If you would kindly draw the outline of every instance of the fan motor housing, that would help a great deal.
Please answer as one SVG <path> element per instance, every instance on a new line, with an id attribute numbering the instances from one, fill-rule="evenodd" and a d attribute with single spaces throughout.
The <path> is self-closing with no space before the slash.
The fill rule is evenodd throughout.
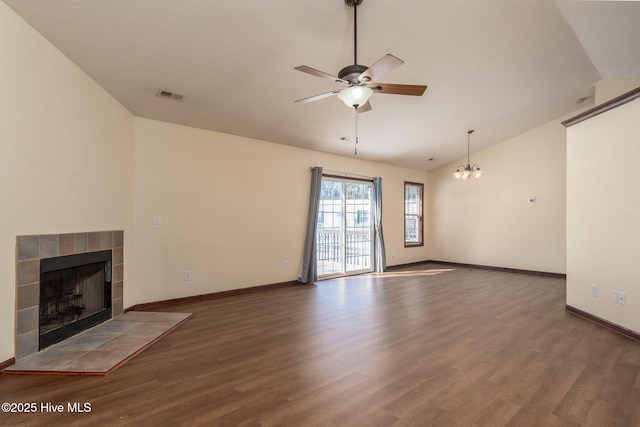
<path id="1" fill-rule="evenodd" d="M 358 6 L 364 1 L 362 0 L 345 0 L 345 3 L 350 7 Z"/>
<path id="2" fill-rule="evenodd" d="M 350 65 L 341 69 L 338 75 L 339 78 L 347 81 L 351 83 L 361 83 L 358 81 L 358 77 L 369 68 L 367 66 L 359 65 Z"/>

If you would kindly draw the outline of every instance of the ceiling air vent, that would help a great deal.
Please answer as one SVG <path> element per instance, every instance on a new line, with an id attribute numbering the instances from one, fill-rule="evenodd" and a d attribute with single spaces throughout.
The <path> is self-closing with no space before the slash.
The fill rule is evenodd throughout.
<path id="1" fill-rule="evenodd" d="M 182 94 L 167 90 L 161 89 L 159 89 L 155 95 L 161 98 L 163 98 L 170 99 L 178 101 L 183 101 L 186 96 L 185 94 Z"/>

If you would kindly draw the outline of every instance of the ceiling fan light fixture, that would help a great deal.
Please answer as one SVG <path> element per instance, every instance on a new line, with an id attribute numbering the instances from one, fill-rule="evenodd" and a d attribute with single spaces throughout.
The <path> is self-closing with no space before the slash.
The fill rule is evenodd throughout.
<path id="1" fill-rule="evenodd" d="M 352 107 L 356 108 L 363 105 L 367 103 L 369 99 L 373 94 L 373 90 L 365 86 L 354 85 L 344 89 L 339 92 L 338 96 L 348 107 Z"/>

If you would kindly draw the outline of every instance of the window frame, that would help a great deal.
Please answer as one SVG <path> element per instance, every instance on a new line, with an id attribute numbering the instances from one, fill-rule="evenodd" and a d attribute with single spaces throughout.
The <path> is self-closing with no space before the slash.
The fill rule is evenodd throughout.
<path id="1" fill-rule="evenodd" d="M 404 220 L 403 218 L 404 226 L 404 248 L 413 247 L 420 247 L 424 246 L 424 184 L 415 182 L 405 181 L 404 184 Z M 410 187 L 414 187 L 419 188 L 418 214 L 407 213 L 407 189 Z M 418 242 L 407 241 L 407 216 L 409 215 L 417 219 L 419 224 L 418 229 Z"/>
<path id="2" fill-rule="evenodd" d="M 337 277 L 346 277 L 352 275 L 373 272 L 375 267 L 375 238 L 373 218 L 374 201 L 373 184 L 373 180 L 334 175 L 330 174 L 322 174 L 321 186 L 328 180 L 339 182 L 342 188 L 340 203 L 341 204 L 340 215 L 342 243 L 340 244 L 341 254 L 339 258 L 343 264 L 343 271 L 325 273 L 325 269 L 318 266 L 318 255 L 320 252 L 318 248 L 318 239 L 316 242 L 316 257 L 315 261 L 318 269 L 318 279 L 321 280 Z M 349 202 L 357 199 L 349 199 L 347 188 L 349 184 L 354 184 L 365 185 L 369 187 L 368 210 L 368 215 L 361 215 L 362 218 L 368 217 L 369 226 L 364 228 L 368 228 L 370 239 L 368 243 L 370 245 L 368 257 L 369 267 L 356 270 L 349 267 L 348 257 L 350 259 L 349 249 L 354 249 L 354 245 L 347 242 L 349 231 L 359 227 L 357 209 L 353 212 L 349 212 Z M 322 189 L 318 207 L 318 222 L 322 216 L 324 220 L 324 215 L 320 215 L 323 208 Z M 354 223 L 350 225 L 350 221 L 348 218 L 351 214 Z M 316 231 L 316 237 L 319 234 L 320 228 L 319 225 Z M 333 220 L 330 224 L 336 224 Z"/>

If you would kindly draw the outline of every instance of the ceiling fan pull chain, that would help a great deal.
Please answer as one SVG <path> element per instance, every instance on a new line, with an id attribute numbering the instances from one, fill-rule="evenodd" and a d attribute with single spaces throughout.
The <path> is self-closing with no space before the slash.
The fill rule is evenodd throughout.
<path id="1" fill-rule="evenodd" d="M 359 140 L 358 139 L 358 115 L 357 106 L 354 106 L 355 116 L 355 142 L 354 155 L 357 155 L 357 149 Z"/>

